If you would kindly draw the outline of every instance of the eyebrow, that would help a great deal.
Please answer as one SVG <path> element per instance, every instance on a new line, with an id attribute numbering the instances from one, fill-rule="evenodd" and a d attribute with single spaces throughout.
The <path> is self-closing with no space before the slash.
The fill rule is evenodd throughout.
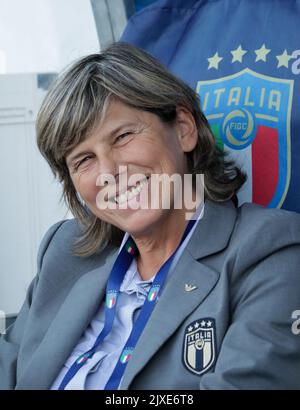
<path id="1" fill-rule="evenodd" d="M 129 122 L 121 125 L 112 130 L 107 136 L 103 138 L 103 140 L 111 138 L 114 135 L 119 132 L 122 128 L 135 125 L 137 123 Z M 90 151 L 88 150 L 84 150 L 77 153 L 77 154 L 72 156 L 72 154 L 66 161 L 67 165 L 71 165 L 72 163 L 83 155 L 90 153 Z"/>

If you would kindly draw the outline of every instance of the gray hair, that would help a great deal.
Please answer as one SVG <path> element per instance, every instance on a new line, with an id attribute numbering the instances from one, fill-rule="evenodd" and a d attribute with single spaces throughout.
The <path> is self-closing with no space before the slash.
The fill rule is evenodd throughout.
<path id="1" fill-rule="evenodd" d="M 66 162 L 66 157 L 70 151 L 87 137 L 105 113 L 105 108 L 109 99 L 116 98 L 132 107 L 150 112 L 158 116 L 163 122 L 173 122 L 176 118 L 176 107 L 183 106 L 192 113 L 198 130 L 198 142 L 194 150 L 187 154 L 189 171 L 194 177 L 198 174 L 205 174 L 205 197 L 213 201 L 226 201 L 230 199 L 236 200 L 236 193 L 245 181 L 245 175 L 231 162 L 225 161 L 223 152 L 219 150 L 207 120 L 201 110 L 199 100 L 195 91 L 171 73 L 159 62 L 150 55 L 137 47 L 121 42 L 116 42 L 100 53 L 89 55 L 79 60 L 69 67 L 56 79 L 43 102 L 37 118 L 37 146 L 49 164 L 54 175 L 63 184 L 63 198 L 74 215 L 82 226 L 82 234 L 74 243 L 74 254 L 78 256 L 89 256 L 101 251 L 109 244 L 119 245 L 124 232 L 92 214 L 82 202 L 73 185 Z"/>

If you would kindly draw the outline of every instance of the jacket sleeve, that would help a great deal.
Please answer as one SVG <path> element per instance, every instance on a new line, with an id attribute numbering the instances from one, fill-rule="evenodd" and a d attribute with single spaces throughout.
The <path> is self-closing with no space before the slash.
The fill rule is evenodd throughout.
<path id="1" fill-rule="evenodd" d="M 7 329 L 5 334 L 0 337 L 0 390 L 14 389 L 16 381 L 16 364 L 17 364 L 19 348 L 21 343 L 31 304 L 35 294 L 35 290 L 38 284 L 39 274 L 43 262 L 43 258 L 51 240 L 58 229 L 64 221 L 60 221 L 49 228 L 49 229 L 44 236 L 39 247 L 37 259 L 37 274 L 31 283 L 28 289 L 25 300 L 16 320 L 14 324 Z"/>
<path id="2" fill-rule="evenodd" d="M 213 373 L 204 374 L 200 383 L 200 389 L 300 389 L 300 335 L 292 331 L 293 321 L 293 312 L 300 309 L 300 243 L 284 247 L 258 262 L 239 277 L 240 283 L 236 284 L 238 291 L 232 288 L 232 313 L 231 324 L 226 333 L 221 346 Z"/>

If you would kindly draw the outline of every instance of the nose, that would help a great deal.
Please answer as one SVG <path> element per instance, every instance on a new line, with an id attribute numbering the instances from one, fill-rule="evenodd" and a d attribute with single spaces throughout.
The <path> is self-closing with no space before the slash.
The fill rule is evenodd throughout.
<path id="1" fill-rule="evenodd" d="M 118 173 L 117 162 L 115 158 L 109 153 L 102 153 L 102 155 L 98 154 L 98 164 L 96 172 L 97 173 L 96 178 L 96 186 L 103 186 L 114 183 Z"/>

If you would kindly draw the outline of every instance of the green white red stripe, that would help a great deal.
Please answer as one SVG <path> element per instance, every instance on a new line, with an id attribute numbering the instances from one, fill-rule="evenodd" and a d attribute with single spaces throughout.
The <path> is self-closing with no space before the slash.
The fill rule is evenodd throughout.
<path id="1" fill-rule="evenodd" d="M 132 255 L 136 254 L 135 253 L 135 249 L 132 242 L 130 240 L 130 242 L 126 244 L 126 251 Z"/>
<path id="2" fill-rule="evenodd" d="M 77 364 L 80 364 L 88 360 L 89 356 L 90 355 L 86 353 L 84 354 L 77 359 Z"/>
<path id="3" fill-rule="evenodd" d="M 117 292 L 115 291 L 111 292 L 109 292 L 106 297 L 106 304 L 109 309 L 113 308 L 115 306 L 117 297 Z"/>
<path id="4" fill-rule="evenodd" d="M 121 363 L 125 364 L 126 363 L 129 361 L 132 356 L 133 349 L 131 348 L 125 348 L 122 353 L 120 359 Z"/>
<path id="5" fill-rule="evenodd" d="M 148 297 L 148 301 L 152 302 L 153 301 L 156 299 L 159 292 L 160 286 L 158 285 L 154 285 L 156 286 L 152 286 L 149 291 Z"/>

